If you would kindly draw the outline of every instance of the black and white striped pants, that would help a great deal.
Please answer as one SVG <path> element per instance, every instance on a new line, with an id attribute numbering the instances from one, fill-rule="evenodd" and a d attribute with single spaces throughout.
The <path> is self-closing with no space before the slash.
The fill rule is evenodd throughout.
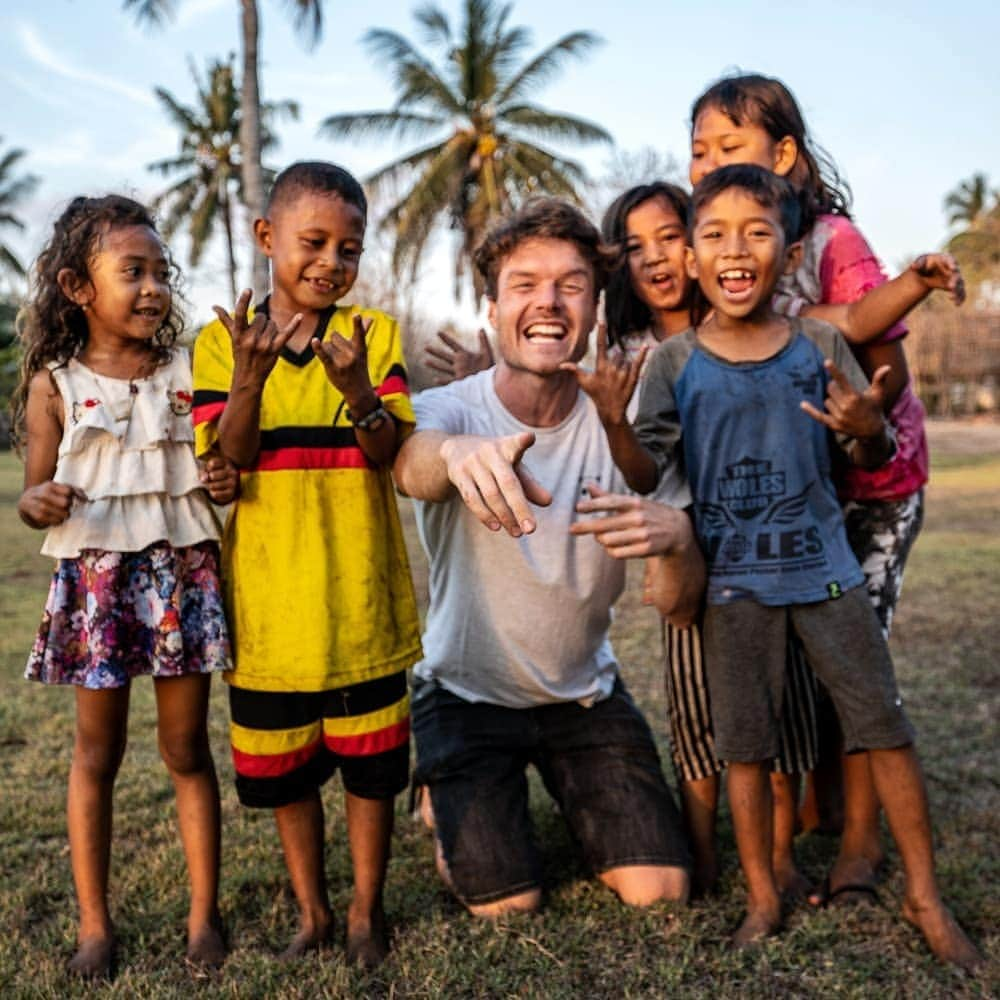
<path id="1" fill-rule="evenodd" d="M 721 772 L 725 766 L 715 755 L 700 622 L 682 630 L 664 622 L 665 668 L 673 763 L 680 781 L 700 780 Z M 814 769 L 817 760 L 816 703 L 816 681 L 797 638 L 790 634 L 781 717 L 781 749 L 772 766 L 781 773 L 802 773 Z"/>

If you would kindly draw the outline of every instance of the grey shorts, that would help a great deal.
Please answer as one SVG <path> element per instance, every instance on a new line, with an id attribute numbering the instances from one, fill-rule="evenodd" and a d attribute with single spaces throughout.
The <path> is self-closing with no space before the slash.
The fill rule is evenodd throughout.
<path id="1" fill-rule="evenodd" d="M 705 617 L 704 637 L 716 752 L 724 760 L 750 763 L 774 758 L 780 746 L 779 730 L 785 674 L 787 632 L 790 627 L 798 635 L 814 673 L 829 691 L 841 724 L 846 751 L 888 749 L 912 744 L 914 735 L 902 707 L 887 646 L 863 585 L 845 592 L 839 599 L 771 608 L 748 600 L 708 607 Z"/>

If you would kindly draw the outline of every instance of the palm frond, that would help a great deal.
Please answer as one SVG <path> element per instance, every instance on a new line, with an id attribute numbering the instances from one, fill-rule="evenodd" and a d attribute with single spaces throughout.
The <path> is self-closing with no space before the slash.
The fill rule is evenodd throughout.
<path id="1" fill-rule="evenodd" d="M 4 270 L 14 274 L 19 277 L 25 277 L 26 272 L 24 267 L 14 253 L 5 244 L 0 244 L 0 270 Z"/>
<path id="2" fill-rule="evenodd" d="M 134 15 L 137 23 L 141 25 L 156 28 L 162 28 L 174 16 L 174 0 L 123 0 L 123 8 L 127 11 L 131 11 Z"/>
<path id="3" fill-rule="evenodd" d="M 582 143 L 600 142 L 609 143 L 613 142 L 612 136 L 601 126 L 593 122 L 573 116 L 549 111 L 533 105 L 523 104 L 499 108 L 498 115 L 506 124 L 515 126 L 520 130 L 556 139 L 567 139 Z"/>
<path id="4" fill-rule="evenodd" d="M 581 58 L 603 43 L 603 39 L 594 33 L 587 31 L 577 31 L 566 35 L 546 48 L 531 60 L 506 83 L 496 96 L 496 104 L 504 104 L 534 92 L 561 71 L 565 62 L 572 58 Z"/>
<path id="5" fill-rule="evenodd" d="M 332 115 L 322 121 L 317 132 L 324 138 L 338 138 L 393 137 L 400 139 L 411 137 L 422 137 L 447 125 L 447 119 L 441 116 L 392 111 L 384 112 L 371 111 Z"/>
<path id="6" fill-rule="evenodd" d="M 417 8 L 413 13 L 414 18 L 423 30 L 425 40 L 430 44 L 436 44 L 447 50 L 453 44 L 451 26 L 447 15 L 436 5 L 429 3 Z"/>
<path id="7" fill-rule="evenodd" d="M 196 163 L 194 155 L 189 154 L 185 154 L 180 156 L 161 160 L 145 165 L 147 170 L 166 176 L 180 170 L 194 167 Z"/>
<path id="8" fill-rule="evenodd" d="M 406 38 L 396 32 L 385 29 L 370 29 L 363 37 L 362 42 L 371 54 L 389 67 L 394 79 L 394 86 L 398 94 L 396 106 L 401 109 L 426 102 L 452 114 L 461 114 L 463 110 L 462 103 L 453 90 L 428 60 L 419 53 Z"/>
<path id="9" fill-rule="evenodd" d="M 293 25 L 295 30 L 310 49 L 314 47 L 322 36 L 323 22 L 323 0 L 286 0 L 286 6 L 290 8 L 293 16 Z"/>

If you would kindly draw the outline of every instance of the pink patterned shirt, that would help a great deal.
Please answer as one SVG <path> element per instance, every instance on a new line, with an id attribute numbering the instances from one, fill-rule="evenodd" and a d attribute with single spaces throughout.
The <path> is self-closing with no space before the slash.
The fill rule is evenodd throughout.
<path id="1" fill-rule="evenodd" d="M 798 270 L 780 280 L 773 302 L 775 309 L 796 316 L 805 305 L 851 303 L 887 280 L 883 267 L 859 231 L 849 219 L 838 215 L 821 215 L 803 241 L 803 260 Z M 924 428 L 925 410 L 914 392 L 912 378 L 897 400 L 889 416 L 897 437 L 897 452 L 892 461 L 876 470 L 865 470 L 852 465 L 836 483 L 842 500 L 901 500 L 913 494 L 927 482 L 929 471 L 928 449 Z M 908 331 L 903 323 L 897 323 L 882 335 L 878 342 L 885 343 L 905 337 Z"/>

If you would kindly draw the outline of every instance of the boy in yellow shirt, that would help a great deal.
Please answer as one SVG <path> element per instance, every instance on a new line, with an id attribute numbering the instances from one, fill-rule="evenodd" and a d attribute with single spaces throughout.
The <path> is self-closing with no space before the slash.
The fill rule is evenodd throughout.
<path id="1" fill-rule="evenodd" d="M 348 833 L 354 869 L 354 895 L 347 914 L 347 958 L 373 966 L 387 954 L 382 895 L 393 820 L 393 799 L 408 781 L 409 702 L 405 670 L 420 657 L 419 623 L 389 469 L 399 445 L 414 424 L 397 324 L 382 312 L 337 304 L 357 279 L 368 210 L 363 190 L 348 172 L 327 162 L 294 163 L 276 178 L 265 218 L 255 221 L 256 243 L 271 260 L 272 293 L 250 316 L 250 292 L 243 293 L 232 315 L 216 307 L 218 318 L 201 332 L 194 350 L 195 420 L 199 453 L 215 446 L 241 469 L 241 494 L 223 540 L 223 561 L 235 661 L 230 681 L 231 737 L 239 800 L 246 806 L 273 808 L 299 912 L 300 929 L 283 955 L 291 958 L 325 943 L 333 920 L 324 877 L 323 812 L 319 788 L 339 767 L 344 784 Z"/>

